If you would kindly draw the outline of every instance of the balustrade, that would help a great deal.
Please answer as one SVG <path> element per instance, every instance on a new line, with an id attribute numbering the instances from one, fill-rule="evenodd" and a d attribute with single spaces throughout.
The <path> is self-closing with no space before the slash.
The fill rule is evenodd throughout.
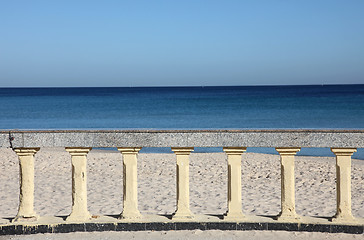
<path id="1" fill-rule="evenodd" d="M 242 196 L 242 154 L 251 146 L 261 146 L 262 142 L 248 141 L 250 135 L 255 140 L 254 132 L 242 131 L 243 135 L 236 135 L 237 132 L 219 131 L 202 132 L 166 131 L 163 136 L 155 136 L 150 132 L 126 131 L 123 136 L 129 140 L 117 138 L 115 141 L 119 146 L 110 143 L 109 138 L 107 147 L 116 147 L 122 155 L 123 169 L 123 210 L 119 218 L 125 221 L 144 218 L 138 209 L 138 176 L 137 172 L 138 152 L 145 146 L 165 147 L 169 143 L 176 157 L 176 185 L 177 191 L 176 210 L 172 217 L 172 221 L 194 221 L 195 216 L 191 211 L 189 205 L 189 156 L 194 149 L 193 142 L 198 146 L 219 147 L 226 143 L 223 149 L 227 157 L 228 174 L 227 185 L 227 211 L 224 216 L 224 221 L 242 222 L 249 218 L 242 211 L 244 200 Z M 16 144 L 14 150 L 19 159 L 20 174 L 19 210 L 12 222 L 37 222 L 39 217 L 34 210 L 34 157 L 41 147 L 50 145 L 55 146 L 64 145 L 67 152 L 71 155 L 72 173 L 72 213 L 67 217 L 66 222 L 83 222 L 92 221 L 92 217 L 87 208 L 87 155 L 93 146 L 100 147 L 95 142 L 105 141 L 101 137 L 107 137 L 106 133 L 97 133 L 89 143 L 86 137 L 83 141 L 71 138 L 72 134 L 62 132 L 63 136 L 57 137 L 53 136 L 51 144 L 47 143 L 47 133 L 38 138 L 45 140 L 36 147 L 31 147 L 32 141 L 25 138 L 31 133 L 18 131 L 14 134 L 19 136 L 23 133 L 23 138 Z M 358 220 L 352 216 L 351 209 L 351 155 L 356 151 L 356 147 L 364 147 L 363 138 L 364 132 L 349 131 L 344 133 L 354 136 L 354 140 L 359 142 L 342 142 L 337 139 L 341 134 L 334 132 L 324 132 L 329 133 L 329 137 L 322 137 L 322 132 L 313 134 L 311 138 L 307 137 L 311 132 L 306 132 L 305 136 L 301 142 L 303 147 L 319 145 L 328 140 L 333 140 L 331 151 L 336 155 L 337 213 L 331 220 L 336 223 L 354 223 Z M 298 222 L 301 218 L 295 211 L 295 193 L 294 158 L 296 154 L 300 150 L 299 141 L 289 141 L 289 134 L 295 135 L 297 132 L 283 131 L 271 133 L 260 131 L 260 140 L 265 142 L 263 146 L 271 147 L 278 140 L 276 150 L 280 155 L 281 167 L 281 211 L 276 219 L 283 222 Z M 79 132 L 92 136 L 96 132 Z M 210 134 L 215 134 L 215 141 L 215 143 Z M 70 134 L 70 138 L 63 138 L 66 134 Z M 346 147 L 337 147 L 340 143 Z M 205 136 L 207 143 L 202 141 Z M 185 132 L 187 137 L 181 137 Z M 321 138 L 321 143 L 315 138 Z M 33 134 L 41 134 L 40 131 Z M 263 138 L 268 136 L 268 140 Z M 7 144 L 3 143 L 2 147 Z"/>

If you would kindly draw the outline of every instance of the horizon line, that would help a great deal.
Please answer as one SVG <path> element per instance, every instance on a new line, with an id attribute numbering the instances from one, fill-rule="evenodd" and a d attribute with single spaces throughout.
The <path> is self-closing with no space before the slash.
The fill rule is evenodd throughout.
<path id="1" fill-rule="evenodd" d="M 11 87 L 4 87 L 0 86 L 0 90 L 2 88 L 191 88 L 218 87 L 278 87 L 295 86 L 299 87 L 300 86 L 336 86 L 357 85 L 364 85 L 364 83 L 353 83 L 355 84 L 347 83 L 349 84 L 343 83 L 339 83 L 341 84 L 268 84 L 246 85 L 161 85 L 155 86 L 151 85 L 141 86 L 27 86 L 21 87 L 17 86 L 15 87 L 9 86 Z"/>

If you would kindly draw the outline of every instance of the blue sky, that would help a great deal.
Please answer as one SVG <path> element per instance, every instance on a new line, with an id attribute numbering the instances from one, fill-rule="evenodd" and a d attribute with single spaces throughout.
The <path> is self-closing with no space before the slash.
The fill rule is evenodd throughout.
<path id="1" fill-rule="evenodd" d="M 341 1 L 329 0 L 294 1 L 264 0 L 245 1 L 241 0 L 190 0 L 176 1 L 172 0 L 94 1 L 73 1 L 1 0 L 0 5 L 0 87 L 77 86 L 165 86 L 208 85 L 252 85 L 364 83 L 364 1 L 360 0 Z"/>

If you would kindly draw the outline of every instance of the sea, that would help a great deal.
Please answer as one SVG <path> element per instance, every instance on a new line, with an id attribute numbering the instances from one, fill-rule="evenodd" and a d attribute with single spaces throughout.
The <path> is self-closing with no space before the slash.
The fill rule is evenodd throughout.
<path id="1" fill-rule="evenodd" d="M 216 86 L 194 87 L 88 87 L 66 88 L 0 88 L 0 129 L 5 130 L 18 129 L 22 130 L 55 129 L 364 129 L 364 84 L 357 85 L 314 85 L 270 86 Z M 330 149 L 312 148 L 301 150 L 298 155 L 333 156 Z M 277 154 L 273 148 L 248 148 L 248 151 L 266 153 Z M 145 148 L 141 152 L 170 152 L 170 148 Z M 221 148 L 196 148 L 194 152 L 220 152 Z M 364 159 L 364 149 L 358 149 L 353 158 Z"/>

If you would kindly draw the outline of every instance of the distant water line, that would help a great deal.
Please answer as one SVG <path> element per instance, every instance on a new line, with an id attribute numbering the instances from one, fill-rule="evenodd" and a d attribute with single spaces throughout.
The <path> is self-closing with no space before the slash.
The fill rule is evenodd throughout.
<path id="1" fill-rule="evenodd" d="M 330 85 L 298 86 L 239 86 L 217 87 L 172 87 L 100 88 L 0 88 L 0 129 L 152 129 L 282 129 L 364 129 L 364 84 L 360 85 Z M 312 152 L 327 155 L 327 150 L 316 150 Z M 356 154 L 364 159 L 364 155 L 360 149 Z M 271 148 L 264 152 L 271 153 Z"/>

